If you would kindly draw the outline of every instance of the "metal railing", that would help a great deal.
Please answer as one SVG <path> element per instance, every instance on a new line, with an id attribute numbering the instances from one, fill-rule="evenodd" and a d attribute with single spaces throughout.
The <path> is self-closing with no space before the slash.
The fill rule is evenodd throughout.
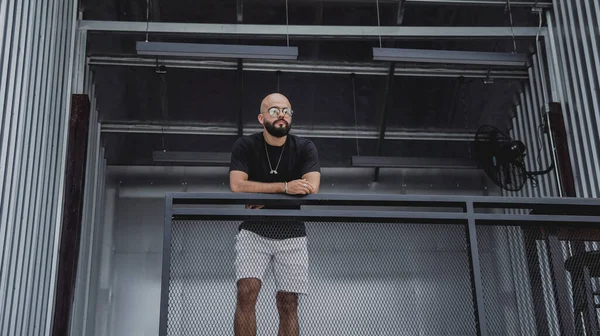
<path id="1" fill-rule="evenodd" d="M 449 321 L 453 319 L 452 310 L 464 310 L 462 316 L 473 319 L 472 327 L 465 321 L 463 333 L 483 336 L 499 334 L 522 335 L 529 329 L 539 335 L 577 335 L 582 329 L 578 319 L 583 319 L 587 331 L 596 330 L 597 320 L 591 310 L 579 309 L 571 287 L 573 275 L 567 272 L 564 263 L 575 245 L 585 241 L 590 250 L 590 242 L 600 241 L 600 229 L 595 228 L 600 221 L 600 199 L 562 198 L 521 198 L 466 196 L 450 196 L 318 194 L 301 197 L 283 195 L 216 193 L 174 193 L 166 195 L 160 318 L 160 336 L 183 334 L 182 327 L 205 331 L 207 335 L 220 334 L 213 329 L 202 329 L 200 316 L 184 316 L 191 306 L 180 307 L 176 314 L 172 311 L 180 299 L 186 297 L 186 291 L 209 293 L 198 288 L 206 276 L 206 271 L 192 270 L 209 257 L 223 258 L 229 247 L 205 236 L 207 231 L 196 232 L 205 222 L 232 222 L 230 230 L 242 220 L 273 220 L 279 217 L 307 222 L 308 239 L 311 239 L 311 223 L 358 223 L 359 227 L 376 223 L 410 225 L 411 231 L 397 232 L 405 241 L 418 241 L 424 237 L 415 230 L 427 227 L 430 235 L 438 246 L 433 252 L 438 261 L 449 252 L 440 247 L 445 244 L 442 229 L 449 226 L 457 235 L 453 239 L 459 241 L 457 258 L 465 259 L 464 279 L 470 288 L 468 301 L 473 305 L 454 307 L 446 307 Z M 502 273 L 517 291 L 511 294 L 520 317 L 498 317 L 494 296 L 501 298 L 503 291 L 494 292 L 496 273 Z M 405 273 L 400 269 L 423 265 L 404 260 L 400 243 L 385 262 L 397 260 L 402 265 L 393 267 L 400 275 Z M 301 210 L 269 210 L 243 209 L 244 204 L 301 206 Z M 226 260 L 220 259 L 209 267 L 224 268 L 224 281 L 234 283 Z M 512 267 L 512 272 L 504 272 L 488 257 L 495 254 Z M 507 242 L 506 249 L 497 244 L 491 247 L 487 236 Z M 220 253 L 196 252 L 206 250 L 202 244 L 213 246 Z M 217 310 L 210 313 L 205 306 L 193 314 L 220 314 Z M 368 245 L 381 255 L 376 239 Z M 419 328 L 427 328 L 431 315 L 427 316 Z M 176 267 L 188 267 L 186 272 L 177 272 Z M 450 286 L 443 275 L 440 283 Z M 366 234 L 378 234 L 376 230 L 368 230 Z M 168 327 L 177 323 L 179 331 Z M 394 279 L 395 274 L 387 274 L 388 278 Z M 396 239 L 382 236 L 377 239 Z M 192 257 L 193 253 L 206 253 Z M 516 325 L 522 323 L 520 332 Z M 403 330 L 413 330 L 414 325 Z"/>

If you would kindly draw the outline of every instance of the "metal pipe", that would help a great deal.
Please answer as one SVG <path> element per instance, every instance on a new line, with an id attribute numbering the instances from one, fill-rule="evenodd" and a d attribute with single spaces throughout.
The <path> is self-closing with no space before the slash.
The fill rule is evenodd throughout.
<path id="1" fill-rule="evenodd" d="M 519 105 L 515 106 L 517 113 L 517 119 L 515 131 L 515 138 L 512 140 L 518 140 L 522 141 L 526 143 L 524 130 L 525 128 L 524 124 L 525 118 L 525 114 L 526 104 L 524 94 L 524 92 L 520 92 L 519 97 Z M 531 187 L 530 183 L 526 180 L 522 189 L 518 192 L 520 197 L 526 196 L 527 197 L 531 197 L 532 195 Z"/>
<path id="2" fill-rule="evenodd" d="M 536 109 L 536 105 L 532 96 L 531 86 L 525 84 L 524 93 L 525 98 L 524 107 L 522 118 L 523 130 L 525 142 L 529 150 L 525 160 L 526 162 L 526 170 L 531 171 L 545 169 L 537 166 L 535 156 L 538 151 L 537 137 L 536 137 L 538 129 L 536 126 L 536 121 L 534 117 Z M 536 197 L 541 197 L 540 187 L 534 188 L 532 184 L 532 195 Z M 533 76 L 532 69 L 530 67 L 530 75 Z M 541 176 L 537 178 L 543 177 Z"/>
<path id="3" fill-rule="evenodd" d="M 540 53 L 536 53 L 533 58 L 533 80 L 529 79 L 531 84 L 537 94 L 537 101 L 541 102 L 541 106 L 536 107 L 537 115 L 541 116 L 540 121 L 548 127 L 547 131 L 550 132 L 550 126 L 547 122 L 546 118 L 549 111 L 549 103 L 548 96 L 543 94 L 544 89 L 548 89 L 542 84 L 546 83 L 546 78 L 543 69 L 544 68 Z M 541 162 L 543 167 L 548 167 L 552 162 L 554 165 L 554 170 L 552 174 L 550 174 L 545 187 L 546 192 L 545 196 L 556 195 L 556 186 L 559 180 L 560 182 L 558 171 L 559 171 L 559 167 L 556 154 L 549 146 L 548 139 L 540 134 L 542 144 L 539 150 L 542 151 L 541 156 Z M 548 159 L 548 155 L 550 155 L 550 159 Z M 541 71 L 536 71 L 537 68 Z"/>

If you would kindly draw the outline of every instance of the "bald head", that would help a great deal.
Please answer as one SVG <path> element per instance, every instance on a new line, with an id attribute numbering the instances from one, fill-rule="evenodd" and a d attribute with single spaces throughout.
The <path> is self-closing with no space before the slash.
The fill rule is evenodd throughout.
<path id="1" fill-rule="evenodd" d="M 269 108 L 274 107 L 282 108 L 286 107 L 291 108 L 291 105 L 288 99 L 283 95 L 279 93 L 273 93 L 268 95 L 263 99 L 261 103 L 260 112 L 262 113 L 266 112 Z"/>
<path id="2" fill-rule="evenodd" d="M 292 119 L 291 115 L 293 112 L 291 109 L 291 105 L 288 99 L 284 95 L 277 93 L 271 93 L 262 100 L 259 114 L 258 115 L 258 121 L 263 125 L 266 132 L 276 138 L 283 138 L 287 135 L 291 128 Z"/>

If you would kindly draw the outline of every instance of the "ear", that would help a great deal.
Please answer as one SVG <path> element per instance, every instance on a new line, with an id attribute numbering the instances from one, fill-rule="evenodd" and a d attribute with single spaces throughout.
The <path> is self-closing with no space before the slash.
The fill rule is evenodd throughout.
<path id="1" fill-rule="evenodd" d="M 258 115 L 258 120 L 261 125 L 264 125 L 264 117 L 262 113 L 261 113 L 259 114 Z"/>

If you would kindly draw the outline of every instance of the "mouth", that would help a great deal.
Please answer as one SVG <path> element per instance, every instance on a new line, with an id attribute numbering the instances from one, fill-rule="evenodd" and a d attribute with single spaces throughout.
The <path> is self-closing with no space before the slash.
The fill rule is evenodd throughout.
<path id="1" fill-rule="evenodd" d="M 287 126 L 287 122 L 283 120 L 278 120 L 280 121 L 275 122 L 274 125 L 280 125 Z"/>

